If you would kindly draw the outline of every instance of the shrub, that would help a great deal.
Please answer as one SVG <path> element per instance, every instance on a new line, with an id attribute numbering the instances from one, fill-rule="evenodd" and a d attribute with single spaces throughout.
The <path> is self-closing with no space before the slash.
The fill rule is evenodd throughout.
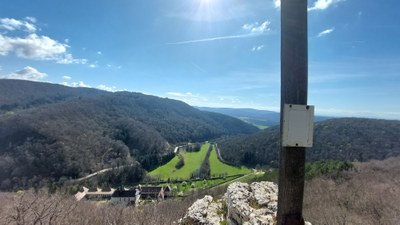
<path id="1" fill-rule="evenodd" d="M 184 158 L 182 155 L 178 155 L 179 159 L 179 160 L 175 166 L 176 169 L 180 169 L 181 168 L 185 165 Z"/>

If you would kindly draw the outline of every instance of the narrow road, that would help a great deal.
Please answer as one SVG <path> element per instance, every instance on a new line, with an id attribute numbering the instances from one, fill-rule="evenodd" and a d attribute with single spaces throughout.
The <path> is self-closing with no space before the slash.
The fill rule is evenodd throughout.
<path id="1" fill-rule="evenodd" d="M 224 163 L 229 165 L 229 164 L 225 162 L 225 159 L 224 161 L 220 153 L 217 143 L 215 145 L 216 152 L 219 160 Z"/>
<path id="2" fill-rule="evenodd" d="M 136 165 L 134 164 L 129 164 L 131 165 L 118 166 L 120 167 L 112 168 L 108 168 L 100 170 L 96 172 L 90 174 L 86 176 L 80 178 L 67 181 L 67 182 L 72 183 L 83 181 L 91 178 L 100 174 L 102 174 L 106 172 L 110 171 L 114 169 L 120 169 Z"/>

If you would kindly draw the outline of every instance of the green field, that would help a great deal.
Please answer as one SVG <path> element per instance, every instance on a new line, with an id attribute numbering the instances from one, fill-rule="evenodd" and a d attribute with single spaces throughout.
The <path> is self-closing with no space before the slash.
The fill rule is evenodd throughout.
<path id="1" fill-rule="evenodd" d="M 150 177 L 159 178 L 163 180 L 172 179 L 189 179 L 191 174 L 195 171 L 200 168 L 202 162 L 206 156 L 210 143 L 202 144 L 201 150 L 198 152 L 187 152 L 183 151 L 179 153 L 184 159 L 185 164 L 181 169 L 176 169 L 175 166 L 179 160 L 179 156 L 176 156 L 166 164 L 157 168 L 149 173 Z M 226 176 L 234 175 L 239 174 L 246 174 L 251 173 L 250 169 L 243 167 L 239 168 L 224 164 L 218 160 L 214 145 L 209 158 L 210 163 L 211 175 L 213 176 L 217 176 L 222 174 Z"/>
<path id="2" fill-rule="evenodd" d="M 251 170 L 245 167 L 236 167 L 225 164 L 218 160 L 217 154 L 215 148 L 215 146 L 213 146 L 212 152 L 211 152 L 209 160 L 210 160 L 211 175 L 216 174 L 226 173 L 229 177 L 231 175 L 242 174 L 247 174 L 252 172 Z"/>
<path id="3" fill-rule="evenodd" d="M 182 151 L 180 154 L 184 157 L 185 165 L 178 170 L 175 167 L 175 166 L 179 160 L 179 156 L 176 156 L 170 161 L 166 164 L 154 170 L 149 173 L 150 176 L 160 178 L 164 180 L 169 179 L 167 178 L 174 179 L 189 179 L 191 174 L 199 168 L 207 153 L 209 147 L 209 143 L 202 145 L 200 152 L 186 152 Z"/>
<path id="4" fill-rule="evenodd" d="M 265 125 L 260 125 L 252 124 L 254 125 L 258 128 L 262 130 L 270 127 Z"/>

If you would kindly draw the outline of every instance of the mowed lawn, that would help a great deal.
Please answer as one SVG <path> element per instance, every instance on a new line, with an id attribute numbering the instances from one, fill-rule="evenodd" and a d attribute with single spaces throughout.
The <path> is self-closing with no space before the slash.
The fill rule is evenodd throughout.
<path id="1" fill-rule="evenodd" d="M 227 173 L 228 177 L 229 175 L 244 174 L 248 174 L 252 172 L 250 169 L 242 166 L 243 167 L 236 167 L 225 164 L 218 160 L 216 150 L 214 145 L 213 148 L 211 152 L 209 160 L 210 162 L 211 175 L 216 175 L 220 174 Z"/>
<path id="2" fill-rule="evenodd" d="M 166 164 L 150 172 L 149 175 L 153 177 L 158 177 L 164 180 L 169 179 L 167 178 L 174 179 L 180 178 L 183 179 L 189 179 L 191 174 L 195 171 L 200 168 L 200 166 L 206 155 L 210 144 L 208 143 L 202 145 L 200 152 L 185 152 L 183 151 L 180 153 L 184 158 L 185 165 L 181 169 L 177 170 L 175 166 L 179 160 L 179 156 L 176 156 L 170 161 Z"/>

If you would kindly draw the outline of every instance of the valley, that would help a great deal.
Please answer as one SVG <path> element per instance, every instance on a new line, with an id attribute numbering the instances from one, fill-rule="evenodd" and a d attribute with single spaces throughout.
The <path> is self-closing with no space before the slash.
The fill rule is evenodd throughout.
<path id="1" fill-rule="evenodd" d="M 7 96 L 0 101 L 0 190 L 17 190 L 21 188 L 43 187 L 56 182 L 80 178 L 103 169 L 135 164 L 135 167 L 125 168 L 117 173 L 123 172 L 128 174 L 114 178 L 106 175 L 100 176 L 101 182 L 108 182 L 112 185 L 119 185 L 123 182 L 137 182 L 144 178 L 145 171 L 150 171 L 174 157 L 174 146 L 182 142 L 194 142 L 210 140 L 226 135 L 239 134 L 248 134 L 257 132 L 257 128 L 232 117 L 220 114 L 200 111 L 182 102 L 136 93 L 121 92 L 113 93 L 85 88 L 72 88 L 54 84 L 13 80 L 0 80 L 0 96 Z M 7 95 L 14 89 L 25 90 L 14 95 Z"/>
<path id="2" fill-rule="evenodd" d="M 239 167 L 236 167 L 225 164 L 220 161 L 217 156 L 215 144 L 206 143 L 201 146 L 200 152 L 192 152 L 180 151 L 179 155 L 175 156 L 171 161 L 164 165 L 150 172 L 149 175 L 153 177 L 158 177 L 164 180 L 168 179 L 187 179 L 193 176 L 200 168 L 202 163 L 206 158 L 208 149 L 209 149 L 211 145 L 211 150 L 209 156 L 210 177 L 215 177 L 223 175 L 228 176 L 242 174 L 247 174 L 252 172 L 251 170 L 243 166 Z M 176 167 L 180 157 L 183 157 L 185 162 L 184 166 L 178 169 Z"/>
<path id="3" fill-rule="evenodd" d="M 0 222 L 6 221 L 21 206 L 32 204 L 33 208 L 28 209 L 22 218 L 27 221 L 40 215 L 43 220 L 49 219 L 48 214 L 39 215 L 43 207 L 53 206 L 58 210 L 64 209 L 79 216 L 72 219 L 65 214 L 54 211 L 54 216 L 60 221 L 74 221 L 79 224 L 85 217 L 94 220 L 84 209 L 89 208 L 99 216 L 104 210 L 118 212 L 128 218 L 143 217 L 141 224 L 163 224 L 166 220 L 173 224 L 195 200 L 207 194 L 215 196 L 223 195 L 228 185 L 234 182 L 249 182 L 266 180 L 277 182 L 279 154 L 279 127 L 269 124 L 267 128 L 260 130 L 243 117 L 237 117 L 199 110 L 179 101 L 136 93 L 122 92 L 113 93 L 85 88 L 74 88 L 34 82 L 10 80 L 0 80 L 0 94 L 7 97 L 0 99 L 0 177 L 1 201 L 10 204 L 20 204 L 17 208 L 0 208 Z M 315 122 L 314 146 L 307 150 L 305 214 L 310 221 L 329 224 L 333 221 L 363 221 L 367 218 L 383 224 L 397 212 L 383 206 L 377 211 L 370 207 L 378 201 L 377 197 L 390 192 L 395 200 L 397 195 L 392 178 L 397 179 L 395 174 L 387 171 L 398 171 L 396 161 L 400 154 L 400 121 L 362 118 L 336 118 Z M 132 194 L 140 186 L 143 190 L 143 200 L 137 208 L 121 207 L 110 203 L 114 190 L 123 190 Z M 367 190 L 357 189 L 359 184 L 367 186 L 367 179 L 374 187 L 373 197 L 361 198 Z M 77 201 L 71 196 L 84 190 L 92 201 Z M 166 190 L 165 201 L 158 199 L 159 192 L 149 193 L 146 190 Z M 8 95 L 16 86 L 23 86 L 26 91 Z M 319 209 L 323 207 L 334 210 L 331 217 L 326 216 L 329 212 Z M 332 195 L 322 196 L 326 188 L 333 190 Z M 375 217 L 363 213 L 362 209 L 370 210 Z M 391 208 L 395 208 L 394 203 L 386 196 L 387 201 Z M 326 198 L 326 204 L 318 203 L 319 198 Z M 164 216 L 154 215 L 154 207 Z M 334 196 L 339 196 L 339 203 L 335 205 Z M 105 224 L 103 220 L 98 220 L 98 224 Z M 113 213 L 109 218 L 117 219 Z M 368 178 L 367 173 L 376 175 Z M 384 173 L 392 174 L 388 178 Z"/>
<path id="4" fill-rule="evenodd" d="M 218 159 L 215 144 L 204 142 L 201 146 L 198 152 L 187 152 L 183 146 L 181 148 L 175 157 L 165 164 L 148 173 L 150 180 L 155 180 L 151 183 L 158 184 L 162 183 L 165 184 L 169 184 L 173 189 L 175 188 L 178 194 L 183 195 L 191 191 L 211 188 L 231 181 L 236 180 L 245 175 L 253 174 L 252 170 L 243 166 L 237 167 L 225 164 Z M 177 167 L 180 160 L 183 160 L 183 166 Z"/>

